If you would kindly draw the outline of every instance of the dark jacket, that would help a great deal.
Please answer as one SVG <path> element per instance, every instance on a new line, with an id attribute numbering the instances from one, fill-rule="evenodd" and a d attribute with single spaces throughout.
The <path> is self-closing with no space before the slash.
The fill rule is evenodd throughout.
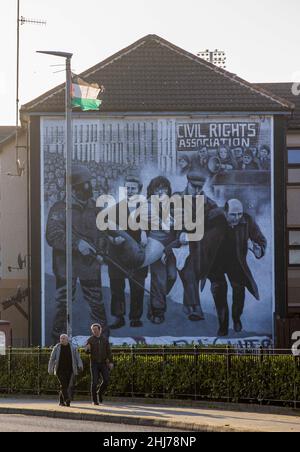
<path id="1" fill-rule="evenodd" d="M 248 246 L 248 241 L 249 239 L 261 247 L 262 254 L 261 258 L 266 254 L 267 241 L 256 222 L 249 214 L 245 213 L 240 223 L 234 228 L 236 241 L 236 249 L 238 261 L 244 274 L 246 282 L 246 286 L 249 291 L 255 298 L 259 300 L 259 293 L 258 288 L 247 262 Z M 207 228 L 203 242 L 203 253 L 202 257 L 203 261 L 201 280 L 202 278 L 202 289 L 204 286 L 207 278 L 213 266 L 220 247 L 224 239 L 228 225 L 225 215 L 224 209 L 219 208 L 211 211 Z M 227 259 L 231 259 L 229 255 Z"/>
<path id="2" fill-rule="evenodd" d="M 205 264 L 206 260 L 205 257 L 206 249 L 205 240 L 204 242 L 206 232 L 208 228 L 209 215 L 211 211 L 216 210 L 218 207 L 216 203 L 210 198 L 206 196 L 204 207 L 204 238 L 200 241 L 190 242 L 190 254 L 193 261 L 194 269 L 196 273 L 195 277 L 198 279 L 201 279 L 206 270 Z M 180 236 L 182 232 L 187 232 L 184 230 L 182 231 L 177 231 L 177 239 L 167 246 L 165 252 L 168 255 L 173 248 L 178 248 L 181 246 L 180 241 Z M 179 193 L 182 197 L 188 194 L 187 189 L 183 192 Z M 193 216 L 193 222 L 195 219 Z"/>
<path id="3" fill-rule="evenodd" d="M 91 362 L 102 363 L 107 363 L 107 362 L 111 363 L 113 362 L 111 349 L 110 346 L 109 342 L 102 334 L 100 337 L 92 336 L 88 339 L 87 344 L 90 345 L 90 354 Z"/>
<path id="4" fill-rule="evenodd" d="M 98 280 L 100 276 L 100 268 L 99 264 L 93 256 L 83 256 L 78 249 L 79 240 L 85 240 L 95 247 L 99 251 L 104 251 L 106 241 L 103 233 L 98 230 L 96 223 L 96 219 L 98 211 L 95 201 L 90 199 L 84 207 L 73 199 L 72 213 L 73 235 L 72 241 L 73 257 L 73 276 L 88 280 Z M 54 204 L 49 213 L 47 223 L 46 238 L 49 246 L 53 248 L 53 271 L 55 275 L 62 278 L 66 277 L 66 206 L 65 201 L 61 201 Z"/>

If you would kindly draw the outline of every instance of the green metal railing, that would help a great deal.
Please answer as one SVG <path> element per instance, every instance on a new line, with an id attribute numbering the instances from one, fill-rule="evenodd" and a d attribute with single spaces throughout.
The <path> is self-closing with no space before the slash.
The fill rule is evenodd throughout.
<path id="1" fill-rule="evenodd" d="M 227 348 L 203 348 L 195 346 L 190 348 L 172 347 L 143 347 L 113 348 L 114 364 L 108 394 L 117 397 L 137 397 L 194 400 L 199 401 L 203 400 L 268 404 L 300 407 L 300 359 L 287 350 L 250 350 Z M 51 350 L 39 348 L 29 349 L 15 349 L 9 348 L 4 356 L 0 356 L 0 394 L 31 394 L 40 396 L 57 392 L 57 380 L 46 372 Z M 88 395 L 90 383 L 89 358 L 85 353 L 81 352 L 85 370 L 77 377 L 76 392 L 83 395 Z"/>

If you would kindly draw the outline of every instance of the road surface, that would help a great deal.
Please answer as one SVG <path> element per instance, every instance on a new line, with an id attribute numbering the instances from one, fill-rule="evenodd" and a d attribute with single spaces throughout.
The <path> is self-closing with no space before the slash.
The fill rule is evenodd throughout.
<path id="1" fill-rule="evenodd" d="M 161 428 L 137 426 L 130 425 L 98 422 L 80 421 L 60 419 L 22 415 L 0 415 L 0 432 L 129 432 L 164 432 L 168 431 L 173 432 L 177 430 L 168 430 Z"/>

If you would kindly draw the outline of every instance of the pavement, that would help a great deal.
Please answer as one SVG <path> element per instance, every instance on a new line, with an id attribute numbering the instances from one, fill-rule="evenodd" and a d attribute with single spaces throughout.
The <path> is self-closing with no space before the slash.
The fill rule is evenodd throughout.
<path id="1" fill-rule="evenodd" d="M 138 425 L 197 432 L 300 432 L 300 413 L 292 410 L 271 408 L 249 408 L 237 406 L 236 408 L 227 407 L 223 404 L 209 407 L 204 405 L 195 405 L 187 403 L 178 405 L 173 401 L 169 404 L 163 402 L 150 404 L 144 401 L 105 401 L 100 407 L 94 407 L 90 402 L 82 401 L 74 401 L 71 408 L 59 407 L 54 400 L 49 400 L 22 398 L 6 398 L 0 400 L 0 414 L 17 414 L 33 416 L 41 416 L 50 418 L 67 419 L 97 422 L 106 422 L 118 424 Z"/>

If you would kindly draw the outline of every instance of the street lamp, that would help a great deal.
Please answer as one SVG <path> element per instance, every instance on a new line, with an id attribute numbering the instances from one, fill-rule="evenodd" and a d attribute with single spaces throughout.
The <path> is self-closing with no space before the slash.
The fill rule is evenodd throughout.
<path id="1" fill-rule="evenodd" d="M 67 281 L 67 305 L 66 309 L 67 319 L 67 333 L 70 338 L 72 338 L 72 263 L 72 184 L 71 182 L 72 172 L 72 103 L 71 94 L 72 86 L 71 59 L 73 54 L 69 53 L 52 51 L 38 51 L 38 53 L 66 58 L 66 99 L 65 103 L 66 119 L 66 259 Z"/>

